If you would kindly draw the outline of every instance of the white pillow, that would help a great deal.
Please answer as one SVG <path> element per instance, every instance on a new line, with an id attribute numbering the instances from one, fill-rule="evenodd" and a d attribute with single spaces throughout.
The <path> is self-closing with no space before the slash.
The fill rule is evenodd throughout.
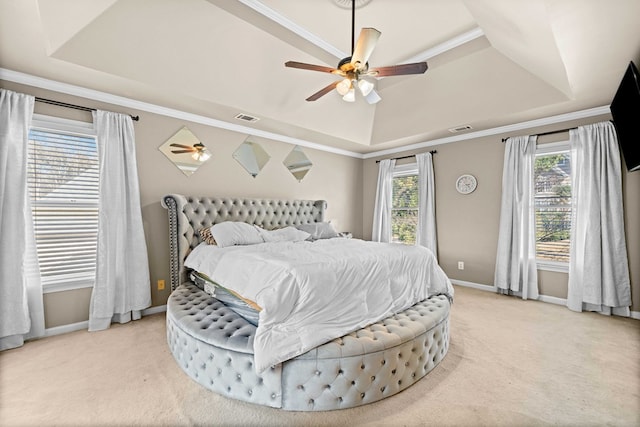
<path id="1" fill-rule="evenodd" d="M 297 229 L 309 233 L 312 240 L 323 239 L 338 237 L 339 235 L 333 227 L 331 223 L 327 222 L 319 222 L 317 223 L 303 224 L 296 226 Z"/>
<path id="2" fill-rule="evenodd" d="M 304 231 L 299 230 L 294 227 L 291 226 L 283 228 L 269 231 L 259 228 L 257 228 L 265 242 L 275 242 L 288 241 L 295 242 L 307 240 L 310 236 L 310 234 Z"/>
<path id="3" fill-rule="evenodd" d="M 210 230 L 212 235 L 216 242 L 218 247 L 225 247 L 237 245 L 249 245 L 263 243 L 264 241 L 261 235 L 255 227 L 243 222 L 236 222 L 228 221 L 213 225 Z"/>

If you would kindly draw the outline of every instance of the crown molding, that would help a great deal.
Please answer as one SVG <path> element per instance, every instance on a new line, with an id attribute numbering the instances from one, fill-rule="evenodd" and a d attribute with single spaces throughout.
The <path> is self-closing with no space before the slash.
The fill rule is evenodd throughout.
<path id="1" fill-rule="evenodd" d="M 389 149 L 371 152 L 364 154 L 327 146 L 288 136 L 260 130 L 203 116 L 140 101 L 74 85 L 59 82 L 11 70 L 0 68 L 0 80 L 4 80 L 75 96 L 183 120 L 241 133 L 326 152 L 361 159 L 367 159 L 450 143 L 502 134 L 567 122 L 580 119 L 610 114 L 610 109 L 608 105 L 498 127 L 454 136 L 436 139 Z"/>
<path id="2" fill-rule="evenodd" d="M 610 107 L 608 105 L 598 107 L 527 121 L 459 135 L 431 140 L 395 148 L 366 153 L 362 158 L 367 159 L 381 156 L 392 155 L 407 151 L 467 140 L 502 134 L 567 122 L 580 119 L 598 116 L 610 113 Z"/>
<path id="3" fill-rule="evenodd" d="M 161 106 L 99 91 L 43 78 L 16 71 L 0 68 L 0 79 L 66 94 L 147 112 L 228 130 L 257 137 L 261 137 L 293 145 L 297 145 L 308 148 L 340 155 L 362 159 L 363 154 L 323 145 L 301 139 L 253 128 L 208 117 Z"/>
<path id="4" fill-rule="evenodd" d="M 424 51 L 402 62 L 405 63 L 409 63 L 425 61 L 446 52 L 472 41 L 485 35 L 483 30 L 479 27 L 475 27 L 475 28 L 452 38 L 446 41 Z"/>
<path id="5" fill-rule="evenodd" d="M 283 27 L 289 30 L 332 55 L 339 59 L 349 56 L 350 55 L 335 47 L 321 38 L 312 33 L 307 30 L 261 2 L 257 0 L 238 0 L 243 4 Z"/>

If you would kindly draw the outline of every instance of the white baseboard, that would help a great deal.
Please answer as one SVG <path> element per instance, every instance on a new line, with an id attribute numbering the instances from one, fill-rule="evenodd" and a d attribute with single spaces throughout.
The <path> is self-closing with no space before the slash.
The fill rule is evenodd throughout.
<path id="1" fill-rule="evenodd" d="M 45 337 L 53 336 L 76 331 L 88 329 L 88 321 L 83 321 L 75 323 L 64 325 L 59 326 L 45 329 Z M 161 306 L 154 306 L 146 309 L 142 311 L 142 316 L 146 316 L 163 312 L 166 312 L 166 304 Z"/>
<path id="2" fill-rule="evenodd" d="M 45 329 L 45 337 L 53 336 L 71 332 L 82 330 L 87 330 L 89 321 L 83 321 L 75 323 L 64 325 L 59 326 Z"/>
<path id="3" fill-rule="evenodd" d="M 465 281 L 454 279 L 450 279 L 450 280 L 452 284 L 467 287 L 478 289 L 491 292 L 497 292 L 496 288 L 492 285 L 488 285 Z"/>
<path id="4" fill-rule="evenodd" d="M 555 297 L 546 295 L 539 295 L 538 300 L 543 302 L 550 303 L 558 305 L 566 306 L 567 304 L 567 300 L 562 298 Z"/>
<path id="5" fill-rule="evenodd" d="M 166 312 L 167 305 L 163 305 L 161 306 L 154 306 L 146 309 L 142 311 L 142 316 L 144 316 L 165 312 Z"/>
<path id="6" fill-rule="evenodd" d="M 450 279 L 452 284 L 481 290 L 495 293 L 498 291 L 494 286 L 465 281 L 454 279 Z M 567 304 L 567 299 L 561 298 L 545 295 L 539 295 L 538 301 L 564 306 L 568 305 Z M 640 321 L 640 312 L 636 311 L 631 311 L 629 317 Z"/>

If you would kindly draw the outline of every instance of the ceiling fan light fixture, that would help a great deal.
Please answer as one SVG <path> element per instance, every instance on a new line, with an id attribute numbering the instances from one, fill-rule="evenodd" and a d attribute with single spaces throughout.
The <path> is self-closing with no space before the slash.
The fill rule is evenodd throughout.
<path id="1" fill-rule="evenodd" d="M 343 100 L 347 102 L 354 102 L 355 100 L 355 91 L 352 87 L 343 97 Z"/>
<path id="2" fill-rule="evenodd" d="M 195 151 L 192 155 L 192 158 L 197 161 L 204 162 L 208 160 L 211 156 L 212 155 L 208 152 L 203 150 L 197 150 L 199 151 Z"/>
<path id="3" fill-rule="evenodd" d="M 370 94 L 374 87 L 374 84 L 366 80 L 362 79 L 358 81 L 358 86 L 363 96 L 365 96 L 365 97 Z"/>
<path id="4" fill-rule="evenodd" d="M 347 94 L 352 87 L 352 85 L 351 80 L 347 78 L 343 80 L 336 85 L 336 89 L 339 94 L 343 96 L 347 95 Z"/>

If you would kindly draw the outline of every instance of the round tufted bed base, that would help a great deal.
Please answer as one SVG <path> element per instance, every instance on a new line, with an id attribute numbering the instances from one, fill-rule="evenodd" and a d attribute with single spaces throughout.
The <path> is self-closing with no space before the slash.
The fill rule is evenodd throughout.
<path id="1" fill-rule="evenodd" d="M 398 314 L 329 342 L 257 375 L 253 365 L 253 341 L 256 328 L 234 312 L 190 282 L 185 282 L 173 291 L 167 303 L 167 337 L 170 349 L 180 367 L 193 379 L 204 387 L 228 397 L 257 404 L 297 411 L 333 410 L 359 406 L 391 396 L 409 387 L 437 366 L 447 352 L 449 344 L 449 302 L 446 296 L 434 296 Z"/>

